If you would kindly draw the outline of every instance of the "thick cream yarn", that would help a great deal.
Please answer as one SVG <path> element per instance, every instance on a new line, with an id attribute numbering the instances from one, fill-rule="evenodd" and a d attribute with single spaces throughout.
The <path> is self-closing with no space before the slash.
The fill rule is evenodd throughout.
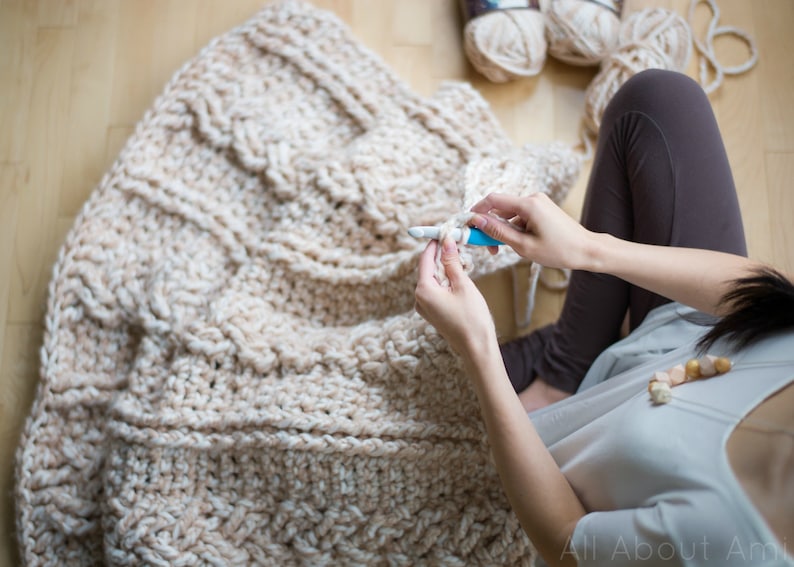
<path id="1" fill-rule="evenodd" d="M 758 49 L 752 36 L 740 28 L 720 24 L 720 12 L 715 0 L 690 0 L 688 22 L 673 12 L 662 9 L 649 9 L 633 14 L 621 26 L 616 49 L 602 61 L 600 71 L 588 86 L 585 95 L 585 128 L 597 135 L 603 113 L 609 101 L 617 90 L 633 75 L 645 69 L 654 68 L 682 71 L 686 69 L 691 55 L 693 44 L 699 58 L 699 80 L 707 94 L 717 90 L 726 75 L 739 75 L 753 68 L 758 59 Z M 732 36 L 746 44 L 749 52 L 748 60 L 733 66 L 724 66 L 717 60 L 714 50 L 714 39 L 723 36 Z M 695 11 L 700 4 L 705 4 L 711 13 L 705 36 L 701 39 L 692 33 L 692 28 Z"/>
<path id="2" fill-rule="evenodd" d="M 545 18 L 541 10 L 543 3 L 537 9 L 531 8 L 496 10 L 475 17 L 468 22 L 464 29 L 464 50 L 469 60 L 476 70 L 493 82 L 504 82 L 518 78 L 535 76 L 540 73 L 546 61 L 547 47 L 545 32 Z"/>
<path id="3" fill-rule="evenodd" d="M 546 12 L 546 34 L 549 55 L 564 62 L 575 65 L 596 65 L 602 60 L 616 47 L 621 22 L 618 2 L 607 0 L 552 0 Z"/>
<path id="4" fill-rule="evenodd" d="M 507 180 L 500 159 L 520 154 L 537 190 L 561 190 L 573 183 L 579 160 L 566 146 L 515 149 L 482 98 L 467 84 L 447 83 L 431 98 L 418 97 L 354 39 L 336 17 L 306 4 L 288 1 L 269 5 L 249 22 L 214 40 L 175 75 L 136 128 L 120 156 L 81 211 L 60 252 L 50 284 L 39 388 L 17 455 L 17 536 L 27 565 L 276 565 L 531 565 L 534 553 L 505 497 L 492 463 L 475 396 L 458 358 L 439 335 L 413 311 L 416 264 L 424 244 L 407 235 L 409 225 L 441 223 L 460 207 L 465 165 L 493 158 L 496 167 L 479 169 L 484 186 Z M 519 257 L 478 250 L 473 277 L 516 263 Z"/>
<path id="5" fill-rule="evenodd" d="M 691 55 L 693 42 L 699 56 L 699 79 L 707 94 L 720 86 L 726 75 L 738 75 L 751 69 L 758 60 L 758 51 L 754 40 L 748 33 L 738 28 L 719 24 L 720 11 L 715 0 L 690 0 L 689 23 L 673 12 L 660 8 L 641 10 L 621 22 L 617 15 L 623 5 L 619 0 L 554 0 L 540 5 L 544 11 L 548 53 L 563 61 L 578 65 L 601 64 L 601 69 L 586 90 L 584 127 L 593 134 L 597 134 L 603 112 L 611 98 L 629 77 L 645 69 L 655 68 L 684 71 Z M 526 53 L 521 48 L 527 38 L 521 36 L 519 26 L 512 26 L 513 36 L 501 35 L 503 26 L 511 20 L 513 13 L 534 12 L 530 10 L 504 10 L 487 13 L 468 22 L 466 30 L 466 52 L 476 68 L 492 80 L 500 82 L 521 76 L 530 76 L 540 70 L 535 64 L 531 73 L 520 75 L 499 66 L 502 52 Z M 747 45 L 750 55 L 744 63 L 724 67 L 717 61 L 713 45 L 715 38 L 729 35 L 739 39 Z M 704 38 L 693 37 L 691 26 L 695 11 L 700 4 L 706 4 L 712 13 Z M 536 62 L 540 60 L 541 45 L 535 36 L 535 27 L 525 32 L 536 47 L 532 54 Z M 585 132 L 582 137 L 586 159 L 591 156 L 591 141 Z M 478 20 L 485 24 L 476 36 L 470 36 L 472 31 L 477 29 Z M 486 58 L 479 46 L 487 47 L 490 55 Z"/>
<path id="6" fill-rule="evenodd" d="M 682 71 L 686 68 L 692 49 L 692 43 L 690 27 L 685 20 L 675 13 L 664 9 L 656 8 L 641 11 L 632 15 L 621 25 L 617 48 L 602 62 L 600 71 L 592 81 L 585 92 L 585 124 L 591 132 L 597 133 L 606 106 L 617 91 L 631 76 L 643 70 L 652 68 Z"/>
<path id="7" fill-rule="evenodd" d="M 441 225 L 440 240 L 444 238 L 452 229 L 465 226 L 473 215 L 469 209 L 489 193 L 495 192 L 526 196 L 536 193 L 546 193 L 555 203 L 561 203 L 578 176 L 581 166 L 581 157 L 564 144 L 557 142 L 541 146 L 528 144 L 499 158 L 485 158 L 471 162 L 465 167 L 460 192 L 462 197 L 460 211 Z M 474 266 L 473 254 L 482 259 L 483 248 L 465 247 L 459 250 L 464 271 L 470 272 Z M 439 248 L 436 258 L 436 277 L 444 286 L 448 284 Z M 534 303 L 535 290 L 531 286 L 528 300 L 529 306 L 522 320 L 527 321 Z M 514 254 L 506 246 L 501 253 Z M 549 168 L 553 168 L 554 173 L 550 175 Z M 539 266 L 533 273 L 539 274 Z"/>
<path id="8" fill-rule="evenodd" d="M 475 69 L 493 82 L 505 82 L 517 78 L 534 76 L 541 72 L 546 60 L 547 53 L 565 62 L 578 65 L 597 65 L 616 45 L 620 20 L 620 2 L 616 0 L 542 0 L 537 3 L 537 9 L 495 9 L 473 17 L 467 23 L 464 30 L 464 51 Z M 526 4 L 531 0 L 525 0 L 517 4 Z M 517 3 L 505 2 L 508 6 Z"/>

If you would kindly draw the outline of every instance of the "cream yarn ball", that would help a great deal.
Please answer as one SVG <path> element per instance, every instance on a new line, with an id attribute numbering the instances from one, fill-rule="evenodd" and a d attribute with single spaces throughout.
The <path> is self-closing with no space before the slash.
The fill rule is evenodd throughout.
<path id="1" fill-rule="evenodd" d="M 526 8 L 522 9 L 506 9 L 494 10 L 473 18 L 466 25 L 464 31 L 464 47 L 466 55 L 476 70 L 493 82 L 505 82 L 516 78 L 529 77 L 539 74 L 545 63 L 547 50 L 544 16 L 539 9 Z"/>
<path id="2" fill-rule="evenodd" d="M 620 87 L 632 76 L 643 70 L 654 68 L 681 71 L 687 66 L 692 50 L 691 30 L 686 21 L 674 12 L 659 8 L 638 11 L 621 24 L 617 49 L 602 61 L 601 69 L 585 91 L 585 123 L 588 129 L 597 135 L 603 113 L 608 103 Z"/>
<path id="3" fill-rule="evenodd" d="M 546 14 L 546 36 L 549 54 L 559 60 L 574 65 L 596 65 L 608 55 L 616 46 L 620 27 L 620 2 L 607 0 L 553 0 L 550 5 Z"/>

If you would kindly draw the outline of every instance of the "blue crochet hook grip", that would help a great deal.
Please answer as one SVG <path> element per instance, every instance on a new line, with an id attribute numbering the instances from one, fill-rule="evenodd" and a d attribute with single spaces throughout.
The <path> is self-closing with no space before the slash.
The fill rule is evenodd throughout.
<path id="1" fill-rule="evenodd" d="M 456 241 L 465 244 L 480 246 L 499 246 L 504 244 L 504 243 L 491 237 L 475 227 L 467 227 L 463 229 L 458 228 L 451 231 L 450 236 Z M 426 238 L 438 240 L 440 233 L 440 228 L 431 226 L 417 226 L 408 229 L 408 234 L 416 238 Z"/>
<path id="2" fill-rule="evenodd" d="M 484 246 L 499 246 L 504 244 L 504 243 L 491 237 L 479 229 L 470 226 L 469 231 L 469 236 L 466 243 L 471 245 Z"/>

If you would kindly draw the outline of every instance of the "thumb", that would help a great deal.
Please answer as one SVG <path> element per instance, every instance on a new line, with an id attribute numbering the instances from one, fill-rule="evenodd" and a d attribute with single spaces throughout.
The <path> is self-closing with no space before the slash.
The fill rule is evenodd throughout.
<path id="1" fill-rule="evenodd" d="M 465 275 L 458 251 L 457 245 L 453 239 L 449 236 L 444 239 L 442 244 L 441 255 L 441 262 L 444 267 L 446 275 L 453 287 L 459 283 Z"/>

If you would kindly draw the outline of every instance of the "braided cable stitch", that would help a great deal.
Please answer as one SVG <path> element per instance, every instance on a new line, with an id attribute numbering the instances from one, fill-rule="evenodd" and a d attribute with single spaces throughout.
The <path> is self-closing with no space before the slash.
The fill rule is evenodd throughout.
<path id="1" fill-rule="evenodd" d="M 357 565 L 529 565 L 534 554 L 502 492 L 490 458 L 475 399 L 458 359 L 434 330 L 413 312 L 416 262 L 423 246 L 405 232 L 413 224 L 439 224 L 458 208 L 465 165 L 483 163 L 477 190 L 495 186 L 515 167 L 524 172 L 510 190 L 568 191 L 578 173 L 579 159 L 564 145 L 513 148 L 482 98 L 466 84 L 448 83 L 428 100 L 413 94 L 376 56 L 359 45 L 334 15 L 296 1 L 270 4 L 248 22 L 213 41 L 171 79 L 81 211 L 60 252 L 50 284 L 39 389 L 17 453 L 17 530 L 23 559 L 27 565 Z M 473 251 L 474 277 L 511 265 L 518 256 Z"/>

